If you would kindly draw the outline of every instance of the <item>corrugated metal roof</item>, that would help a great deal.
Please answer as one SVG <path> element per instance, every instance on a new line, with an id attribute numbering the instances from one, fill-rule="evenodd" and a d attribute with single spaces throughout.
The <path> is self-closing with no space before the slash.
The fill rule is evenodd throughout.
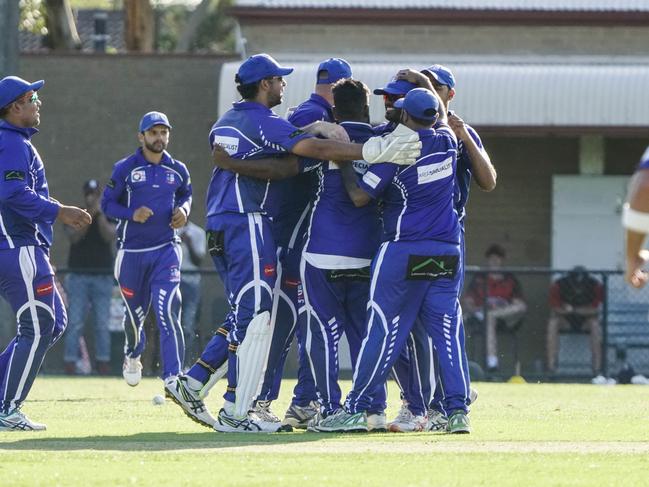
<path id="1" fill-rule="evenodd" d="M 456 95 L 451 107 L 469 123 L 478 126 L 558 126 L 649 127 L 649 64 L 621 64 L 617 65 L 581 64 L 511 64 L 447 63 L 457 78 Z M 316 63 L 292 63 L 286 59 L 278 58 L 282 64 L 295 67 L 295 72 L 286 78 L 288 83 L 283 104 L 275 109 L 282 116 L 288 107 L 296 105 L 307 99 L 314 87 Z M 354 77 L 364 82 L 372 89 L 383 86 L 399 69 L 408 66 L 419 70 L 426 64 L 370 63 L 352 63 Z M 221 73 L 219 103 L 219 115 L 225 112 L 238 97 L 233 79 L 240 63 L 234 62 L 224 64 Z M 381 97 L 372 95 L 370 108 L 372 123 L 383 122 L 383 105 Z"/>
<path id="2" fill-rule="evenodd" d="M 235 0 L 234 5 L 238 7 L 279 8 L 358 8 L 381 9 L 457 9 L 480 10 L 517 10 L 528 11 L 532 10 L 551 11 L 649 11 L 649 0 L 644 0 Z"/>

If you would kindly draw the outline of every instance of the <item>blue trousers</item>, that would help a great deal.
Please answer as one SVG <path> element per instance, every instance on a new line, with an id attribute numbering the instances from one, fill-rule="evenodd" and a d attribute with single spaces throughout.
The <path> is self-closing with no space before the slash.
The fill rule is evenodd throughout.
<path id="1" fill-rule="evenodd" d="M 113 285 L 113 277 L 109 275 L 97 274 L 71 273 L 66 276 L 65 285 L 68 298 L 68 305 L 69 323 L 66 335 L 64 340 L 65 344 L 64 358 L 65 362 L 76 362 L 79 358 L 79 337 L 83 334 L 88 307 L 91 306 L 94 315 L 95 361 L 110 362 L 110 333 L 106 317 L 109 316 Z"/>
<path id="2" fill-rule="evenodd" d="M 228 336 L 228 386 L 225 396 L 226 401 L 234 402 L 237 377 L 237 364 L 236 351 L 238 346 L 245 338 L 247 327 L 251 320 L 260 313 L 272 310 L 273 294 L 277 272 L 276 247 L 273 239 L 269 219 L 261 214 L 238 214 L 230 213 L 211 217 L 208 223 L 208 244 L 215 267 L 221 278 L 230 304 L 231 310 L 226 321 L 231 324 Z M 207 348 L 221 346 L 218 336 L 214 344 L 209 343 Z M 218 350 L 212 350 L 214 356 Z"/>
<path id="3" fill-rule="evenodd" d="M 259 400 L 274 400 L 278 397 L 286 359 L 294 337 L 297 336 L 298 356 L 298 380 L 294 390 L 292 404 L 304 407 L 317 399 L 315 383 L 312 375 L 304 345 L 305 341 L 306 320 L 302 309 L 304 305 L 303 288 L 299 269 L 303 245 L 303 237 L 297 237 L 297 241 L 292 248 L 286 250 L 280 249 L 280 257 L 278 267 L 278 278 L 275 286 L 272 316 L 274 323 L 274 329 L 266 372 Z"/>
<path id="4" fill-rule="evenodd" d="M 377 389 L 382 386 L 391 368 L 402 351 L 418 317 L 431 340 L 440 362 L 440 373 L 445 384 L 446 400 L 450 411 L 467 409 L 469 385 L 464 378 L 458 313 L 459 309 L 460 275 L 461 258 L 459 245 L 434 241 L 398 242 L 383 243 L 372 264 L 370 291 L 367 319 L 367 332 L 357 361 L 352 388 L 345 402 L 345 407 L 349 412 L 368 411 Z"/>
<path id="5" fill-rule="evenodd" d="M 345 334 L 349 343 L 352 365 L 356 362 L 365 332 L 366 307 L 369 295 L 369 271 L 364 269 L 327 270 L 315 267 L 303 260 L 302 271 L 307 322 L 306 339 L 306 348 L 315 380 L 322 411 L 326 416 L 341 408 L 341 392 L 338 382 L 339 371 L 338 352 L 340 337 Z M 372 397 L 371 412 L 379 412 L 386 409 L 384 387 L 379 387 Z"/>
<path id="6" fill-rule="evenodd" d="M 163 370 L 162 379 L 179 374 L 183 365 L 185 345 L 180 319 L 182 301 L 179 287 L 180 281 L 180 273 L 181 251 L 178 245 L 170 243 L 160 248 L 141 252 L 119 250 L 115 262 L 115 277 L 118 282 L 125 305 L 124 329 L 126 337 L 125 354 L 132 358 L 138 357 L 143 353 L 146 343 L 144 323 L 148 310 L 152 305 L 160 333 L 160 347 Z"/>
<path id="7" fill-rule="evenodd" d="M 418 321 L 408 341 L 408 346 L 403 350 L 394 366 L 393 371 L 396 380 L 401 390 L 402 398 L 407 401 L 409 409 L 415 414 L 419 414 L 429 408 L 435 409 L 441 412 L 447 413 L 443 380 L 439 372 L 439 362 L 434 349 L 430 340 L 426 335 L 424 328 Z M 462 358 L 465 383 L 470 384 L 470 379 L 467 354 L 466 354 L 463 316 L 461 308 L 458 313 L 459 322 L 459 336 L 462 346 Z M 464 230 L 461 231 L 461 260 L 464 264 L 465 246 Z M 464 265 L 460 269 L 460 290 L 462 290 L 464 282 Z"/>
<path id="8" fill-rule="evenodd" d="M 0 293 L 10 304 L 16 316 L 17 324 L 17 335 L 0 355 L 0 412 L 6 413 L 20 406 L 26 398 L 41 366 L 46 352 L 61 336 L 66 327 L 67 317 L 63 303 L 54 283 L 54 273 L 49 261 L 48 251 L 40 247 L 26 246 L 12 249 L 0 250 Z"/>

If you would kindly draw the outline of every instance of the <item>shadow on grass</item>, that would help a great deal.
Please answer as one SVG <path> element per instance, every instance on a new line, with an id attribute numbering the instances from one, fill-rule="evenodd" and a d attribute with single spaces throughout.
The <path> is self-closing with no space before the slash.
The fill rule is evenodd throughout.
<path id="1" fill-rule="evenodd" d="M 140 433 L 132 435 L 112 436 L 96 436 L 65 438 L 50 437 L 46 438 L 37 438 L 38 433 L 12 433 L 10 435 L 29 435 L 29 437 L 15 441 L 0 444 L 0 450 L 14 450 L 70 451 L 79 450 L 121 451 L 166 451 L 196 449 L 211 449 L 241 447 L 256 445 L 275 445 L 296 444 L 296 451 L 301 443 L 311 442 L 331 438 L 349 437 L 350 434 L 298 433 L 256 434 L 204 432 L 200 433 L 174 433 L 162 432 Z"/>

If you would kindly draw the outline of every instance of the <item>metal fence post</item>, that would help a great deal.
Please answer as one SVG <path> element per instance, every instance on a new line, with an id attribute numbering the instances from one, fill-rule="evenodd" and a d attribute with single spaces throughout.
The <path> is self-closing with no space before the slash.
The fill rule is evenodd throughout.
<path id="1" fill-rule="evenodd" d="M 608 377 L 608 305 L 608 273 L 602 272 L 603 293 L 602 314 L 602 372 L 605 377 Z"/>

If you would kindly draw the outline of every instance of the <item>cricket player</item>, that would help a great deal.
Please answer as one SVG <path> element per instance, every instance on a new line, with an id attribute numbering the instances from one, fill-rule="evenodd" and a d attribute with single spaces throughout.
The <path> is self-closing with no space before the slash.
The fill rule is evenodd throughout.
<path id="1" fill-rule="evenodd" d="M 208 247 L 216 268 L 222 278 L 231 307 L 232 327 L 229 333 L 228 384 L 224 406 L 219 412 L 214 428 L 223 432 L 270 432 L 278 430 L 279 424 L 260 420 L 248 414 L 254 398 L 259 394 L 267 361 L 272 333 L 271 313 L 277 270 L 277 247 L 273 237 L 271 220 L 277 213 L 281 198 L 278 186 L 270 180 L 256 179 L 216 167 L 211 179 L 207 201 Z M 210 132 L 210 144 L 223 146 L 235 159 L 254 159 L 291 153 L 305 158 L 347 160 L 364 158 L 370 162 L 396 160 L 408 164 L 419 154 L 421 144 L 416 133 L 404 127 L 385 138 L 372 138 L 362 145 L 315 138 L 274 114 L 270 108 L 281 104 L 285 84 L 284 78 L 294 70 L 279 65 L 270 55 L 260 54 L 251 57 L 241 65 L 235 78 L 237 88 L 243 99 L 217 121 Z M 200 389 L 204 384 L 190 375 L 181 379 L 188 405 L 199 397 Z M 218 364 L 206 362 L 204 354 L 200 359 L 216 372 Z M 192 414 L 185 405 L 186 414 Z"/>
<path id="2" fill-rule="evenodd" d="M 360 207 L 381 196 L 384 202 L 383 219 L 387 240 L 382 244 L 372 264 L 366 335 L 356 365 L 352 387 L 343 409 L 321 420 L 313 429 L 323 432 L 368 431 L 367 412 L 377 388 L 381 387 L 404 345 L 418 317 L 440 353 L 441 373 L 444 378 L 450 415 L 454 422 L 463 424 L 463 432 L 470 432 L 467 412 L 468 390 L 465 386 L 461 360 L 462 352 L 459 340 L 459 303 L 461 258 L 459 221 L 454 206 L 454 194 L 457 144 L 455 136 L 446 123 L 446 113 L 437 95 L 425 88 L 416 88 L 395 103 L 395 108 L 402 108 L 401 122 L 418 132 L 423 143 L 422 154 L 414 166 L 404 168 L 389 163 L 370 167 L 358 184 L 351 178 L 345 180 L 351 200 Z M 440 123 L 436 129 L 432 128 L 439 116 Z"/>
<path id="3" fill-rule="evenodd" d="M 153 308 L 160 333 L 160 347 L 163 370 L 162 376 L 167 394 L 172 394 L 177 376 L 181 370 L 184 358 L 184 338 L 180 322 L 181 296 L 179 288 L 182 253 L 177 230 L 186 224 L 191 207 L 192 191 L 190 176 L 185 164 L 174 159 L 166 150 L 170 137 L 171 126 L 165 113 L 153 111 L 144 115 L 140 121 L 138 137 L 141 147 L 133 154 L 116 163 L 102 198 L 102 209 L 107 216 L 119 220 L 116 230 L 118 250 L 115 263 L 115 274 L 125 305 L 124 327 L 126 336 L 123 376 L 128 385 L 137 386 L 142 376 L 140 358 L 146 344 L 144 322 L 150 307 Z"/>
<path id="4" fill-rule="evenodd" d="M 338 347 L 341 336 L 345 334 L 349 344 L 352 363 L 356 362 L 365 330 L 365 315 L 369 292 L 370 265 L 380 243 L 382 228 L 376 202 L 357 208 L 350 199 L 344 185 L 339 164 L 327 160 L 317 170 L 319 182 L 308 230 L 301 268 L 307 320 L 306 339 L 307 349 L 321 404 L 321 414 L 312 424 L 340 409 L 341 392 L 338 382 Z M 363 142 L 374 135 L 374 130 L 369 123 L 369 90 L 362 82 L 347 78 L 335 84 L 332 90 L 334 99 L 334 116 L 354 142 Z M 385 393 L 377 393 L 368 416 L 368 430 L 386 430 Z M 362 177 L 369 167 L 363 160 L 355 160 L 351 164 L 355 172 Z"/>
<path id="5" fill-rule="evenodd" d="M 629 183 L 628 197 L 623 209 L 622 222 L 625 232 L 625 240 L 626 244 L 625 253 L 626 262 L 625 273 L 625 280 L 632 286 L 636 288 L 643 288 L 649 279 L 649 274 L 643 268 L 649 259 L 649 251 L 643 248 L 649 231 L 649 146 L 642 156 L 636 170 Z"/>
<path id="6" fill-rule="evenodd" d="M 15 76 L 9 76 L 0 80 L 0 293 L 8 301 L 16 315 L 17 334 L 0 355 L 0 431 L 22 431 L 45 430 L 46 426 L 31 420 L 20 409 L 30 390 L 48 349 L 61 337 L 67 322 L 66 311 L 54 282 L 54 272 L 49 260 L 49 249 L 53 239 L 52 225 L 56 219 L 79 230 L 92 222 L 91 216 L 80 208 L 63 205 L 50 196 L 43 163 L 38 152 L 31 142 L 31 137 L 38 132 L 41 102 L 37 92 L 45 85 L 43 80 L 32 83 Z"/>
<path id="7" fill-rule="evenodd" d="M 404 404 L 396 418 L 388 425 L 391 431 L 404 432 L 421 430 L 421 425 L 432 431 L 447 431 L 448 419 L 444 403 L 444 388 L 441 382 L 432 344 L 421 326 L 416 326 L 406 348 L 394 367 L 395 375 L 403 392 Z M 495 170 L 477 132 L 450 110 L 450 103 L 455 97 L 455 77 L 447 67 L 435 64 L 418 73 L 411 70 L 403 70 L 397 73 L 397 79 L 406 79 L 419 84 L 426 85 L 421 76 L 426 76 L 448 111 L 448 123 L 458 139 L 458 149 L 455 198 L 455 207 L 459 217 L 461 232 L 461 249 L 464 257 L 464 234 L 465 208 L 469 193 L 472 174 L 480 188 L 485 191 L 491 191 L 495 188 L 497 175 Z M 469 385 L 468 362 L 464 346 L 464 324 L 460 320 L 460 338 L 462 344 L 465 379 Z M 425 404 L 429 404 L 427 415 L 417 414 Z M 470 396 L 474 401 L 478 393 L 470 388 Z M 464 281 L 464 267 L 461 271 L 461 289 Z"/>

